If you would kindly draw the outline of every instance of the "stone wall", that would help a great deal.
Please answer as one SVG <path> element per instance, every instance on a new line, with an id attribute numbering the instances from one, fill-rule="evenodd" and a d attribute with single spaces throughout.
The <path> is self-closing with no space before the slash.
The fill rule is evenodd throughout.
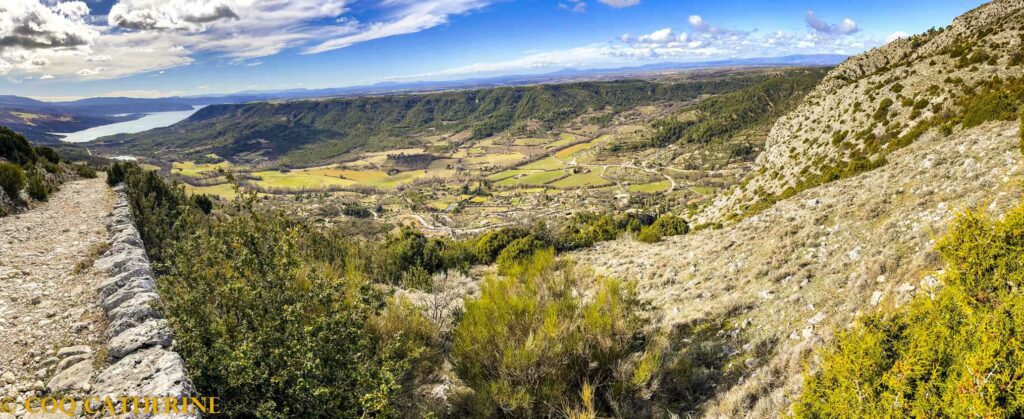
<path id="1" fill-rule="evenodd" d="M 167 322 L 157 309 L 160 298 L 157 293 L 155 279 L 140 236 L 134 223 L 123 185 L 113 189 L 116 196 L 109 226 L 111 248 L 93 264 L 95 268 L 107 274 L 107 279 L 97 286 L 98 301 L 106 315 L 108 325 L 106 331 L 106 364 L 96 378 L 92 393 L 97 396 L 182 397 L 194 395 L 194 387 L 188 378 L 183 360 L 174 350 L 173 334 Z"/>

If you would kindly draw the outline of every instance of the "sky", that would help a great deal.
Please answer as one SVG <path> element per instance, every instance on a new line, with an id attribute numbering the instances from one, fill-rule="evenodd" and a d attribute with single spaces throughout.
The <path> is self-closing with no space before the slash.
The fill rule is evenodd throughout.
<path id="1" fill-rule="evenodd" d="M 98 96 L 156 97 L 360 85 L 389 81 L 446 80 L 495 75 L 544 73 L 569 68 L 616 68 L 663 62 L 686 62 L 808 54 L 856 54 L 901 37 L 949 24 L 953 18 L 985 2 L 978 0 L 758 0 L 187 0 L 1 0 L 0 5 L 0 93 L 53 100 Z"/>

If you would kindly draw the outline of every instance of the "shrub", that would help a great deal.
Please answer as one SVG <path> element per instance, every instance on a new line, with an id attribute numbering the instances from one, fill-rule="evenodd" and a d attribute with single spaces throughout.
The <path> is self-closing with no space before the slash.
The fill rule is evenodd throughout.
<path id="1" fill-rule="evenodd" d="M 474 392 L 459 403 L 466 416 L 550 417 L 568 409 L 587 383 L 593 386 L 593 391 L 603 396 L 594 408 L 604 415 L 612 415 L 613 404 L 637 415 L 642 415 L 638 394 L 657 380 L 661 367 L 657 351 L 645 352 L 645 345 L 638 343 L 637 337 L 643 335 L 640 313 L 641 304 L 632 285 L 609 279 L 590 280 L 576 274 L 571 266 L 555 262 L 553 250 L 545 249 L 520 262 L 514 271 L 515 277 L 490 278 L 483 284 L 479 299 L 465 301 L 465 314 L 453 334 L 452 359 L 455 372 Z M 581 299 L 576 292 L 590 289 L 591 298 Z"/>
<path id="2" fill-rule="evenodd" d="M 355 417 L 393 414 L 391 403 L 400 387 L 396 377 L 402 377 L 410 360 L 401 356 L 406 350 L 368 333 L 369 321 L 385 303 L 381 295 L 361 275 L 340 275 L 328 265 L 305 259 L 298 250 L 300 233 L 287 219 L 275 214 L 245 210 L 224 223 L 197 230 L 191 238 L 173 243 L 173 251 L 167 253 L 167 273 L 159 278 L 167 314 L 180 332 L 177 343 L 201 394 L 216 394 L 225 400 L 225 414 L 232 416 L 284 417 Z M 178 222 L 188 222 L 188 213 Z"/>
<path id="3" fill-rule="evenodd" d="M 47 182 L 43 173 L 36 169 L 31 169 L 27 175 L 27 184 L 26 191 L 31 198 L 38 201 L 47 201 L 50 194 L 52 192 L 51 187 Z"/>
<path id="4" fill-rule="evenodd" d="M 1017 342 L 1024 324 L 1024 297 L 1017 288 L 1024 276 L 1020 256 L 1024 250 L 1024 207 L 1017 207 L 998 222 L 973 212 L 959 215 L 937 246 L 946 266 L 942 289 L 926 288 L 909 305 L 890 313 L 883 312 L 868 316 L 852 329 L 841 333 L 833 344 L 822 353 L 822 366 L 819 372 L 807 376 L 805 390 L 793 408 L 797 417 L 830 417 L 841 416 L 874 417 L 912 416 L 919 417 L 1020 417 L 1024 412 L 1024 385 L 1019 378 L 1024 372 L 1024 349 Z"/>
<path id="5" fill-rule="evenodd" d="M 106 180 L 109 186 L 114 186 L 124 181 L 125 177 L 126 164 L 118 162 L 115 162 L 108 166 L 106 171 L 107 175 Z"/>
<path id="6" fill-rule="evenodd" d="M 515 240 L 503 249 L 496 260 L 498 267 L 498 272 L 503 275 L 512 275 L 517 268 L 521 265 L 523 261 L 528 259 L 537 251 L 548 246 L 532 235 Z"/>
<path id="7" fill-rule="evenodd" d="M 77 175 L 82 178 L 89 179 L 94 179 L 98 177 L 96 170 L 91 167 L 83 164 L 77 164 L 73 166 L 73 167 Z"/>
<path id="8" fill-rule="evenodd" d="M 11 163 L 0 163 L 0 188 L 4 191 L 7 196 L 16 201 L 19 199 L 19 192 L 26 186 L 26 178 L 22 169 L 19 165 Z"/>
<path id="9" fill-rule="evenodd" d="M 643 228 L 638 235 L 638 240 L 647 243 L 655 243 L 660 241 L 662 237 L 667 236 L 683 235 L 689 233 L 689 225 L 684 219 L 670 214 L 664 214 L 657 219 L 652 225 Z"/>
<path id="10" fill-rule="evenodd" d="M 192 195 L 192 200 L 196 207 L 200 209 L 204 214 L 211 214 L 213 207 L 213 203 L 209 196 L 202 194 Z"/>
<path id="11" fill-rule="evenodd" d="M 60 163 L 61 159 L 57 152 L 53 149 L 49 147 L 36 147 L 34 150 L 37 156 L 43 158 L 47 161 L 54 164 Z"/>
<path id="12" fill-rule="evenodd" d="M 45 172 L 53 174 L 63 174 L 63 169 L 61 165 L 56 163 L 51 162 L 46 160 L 42 160 L 39 164 L 43 168 Z"/>
<path id="13" fill-rule="evenodd" d="M 888 119 L 889 112 L 891 108 L 894 103 L 892 99 L 888 98 L 884 98 L 880 103 L 878 108 L 872 118 L 877 121 L 882 121 Z"/>
<path id="14" fill-rule="evenodd" d="M 21 165 L 25 165 L 35 162 L 37 157 L 32 147 L 25 137 L 5 127 L 0 127 L 0 157 L 14 163 Z"/>

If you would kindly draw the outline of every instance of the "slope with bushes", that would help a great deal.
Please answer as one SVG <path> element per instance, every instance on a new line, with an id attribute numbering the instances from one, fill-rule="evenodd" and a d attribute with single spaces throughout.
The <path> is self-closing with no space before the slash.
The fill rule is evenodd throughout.
<path id="1" fill-rule="evenodd" d="M 33 201 L 46 201 L 51 193 L 57 190 L 62 182 L 75 178 L 95 178 L 97 175 L 94 169 L 84 165 L 66 162 L 54 149 L 47 147 L 34 147 L 21 135 L 5 127 L 0 127 L 0 216 L 7 215 L 24 208 L 30 203 L 23 198 L 23 193 Z"/>
<path id="2" fill-rule="evenodd" d="M 588 411 L 611 416 L 643 411 L 652 414 L 693 410 L 717 383 L 738 378 L 738 374 L 706 375 L 709 364 L 719 366 L 721 358 L 704 350 L 718 347 L 714 325 L 667 331 L 650 325 L 649 317 L 656 315 L 636 293 L 633 284 L 574 270 L 570 261 L 555 258 L 555 248 L 575 249 L 628 232 L 648 231 L 654 235 L 686 233 L 686 222 L 669 215 L 582 215 L 562 229 L 501 229 L 464 241 L 428 238 L 407 228 L 394 231 L 375 243 L 331 229 L 316 229 L 261 204 L 252 193 L 208 211 L 202 201 L 187 197 L 182 189 L 133 164 L 117 164 L 107 169 L 110 184 L 124 183 L 140 234 L 157 271 L 165 311 L 178 334 L 178 347 L 201 394 L 221 396 L 228 416 L 452 416 L 549 416 Z M 461 309 L 440 321 L 424 307 L 388 293 L 398 287 L 432 289 L 438 277 L 466 270 L 470 264 L 498 262 L 500 272 L 486 280 L 478 297 L 467 296 Z M 444 382 L 441 394 L 428 390 Z"/>
<path id="3" fill-rule="evenodd" d="M 701 412 L 709 417 L 774 416 L 795 410 L 808 417 L 917 415 L 922 417 L 963 416 L 1012 417 L 1018 415 L 1014 345 L 1018 336 L 1012 302 L 1016 298 L 1013 226 L 1020 210 L 1010 211 L 1021 199 L 1022 166 L 1020 109 L 1024 102 L 1024 63 L 1018 56 L 1024 41 L 1024 1 L 996 0 L 957 19 L 952 26 L 893 43 L 851 59 L 831 72 L 795 111 L 777 121 L 754 173 L 739 187 L 694 213 L 695 232 L 650 246 L 620 239 L 575 254 L 582 264 L 592 265 L 600 273 L 639 280 L 638 291 L 667 313 L 665 324 L 726 321 L 732 332 L 751 335 L 749 342 L 736 342 L 728 362 L 749 362 L 751 370 L 737 385 L 720 388 Z M 981 209 L 995 218 L 1010 214 L 999 224 L 969 216 L 956 223 L 937 251 L 933 238 L 941 236 L 959 211 Z M 936 284 L 947 280 L 948 296 L 936 294 Z M 820 349 L 824 364 L 811 363 Z M 803 375 L 810 369 L 805 392 Z"/>
<path id="4" fill-rule="evenodd" d="M 699 217 L 701 223 L 724 221 L 745 217 L 800 191 L 877 168 L 885 163 L 886 156 L 930 132 L 950 133 L 961 128 L 969 128 L 989 120 L 1013 120 L 1024 101 L 1021 97 L 1021 79 L 1024 75 L 1024 61 L 1019 56 L 1024 44 L 1024 2 L 1017 0 L 996 0 L 957 18 L 950 26 L 892 42 L 849 60 L 832 70 L 796 110 L 778 120 L 769 135 L 765 152 L 758 156 L 754 171 L 743 184 L 720 197 Z"/>
<path id="5" fill-rule="evenodd" d="M 918 294 L 908 306 L 894 311 L 883 311 L 860 319 L 855 327 L 841 333 L 822 355 L 821 371 L 808 376 L 804 392 L 793 408 L 797 417 L 829 417 L 851 415 L 863 417 L 888 417 L 908 414 L 918 417 L 1019 417 L 1024 414 L 1024 384 L 1020 379 L 1024 371 L 1024 349 L 1019 342 L 1024 329 L 1024 293 L 1018 288 L 1024 275 L 1020 257 L 1024 250 L 1024 207 L 1016 207 L 999 220 L 975 212 L 967 212 L 956 219 L 949 231 L 937 244 L 946 270 L 938 277 L 930 277 L 928 287 Z"/>

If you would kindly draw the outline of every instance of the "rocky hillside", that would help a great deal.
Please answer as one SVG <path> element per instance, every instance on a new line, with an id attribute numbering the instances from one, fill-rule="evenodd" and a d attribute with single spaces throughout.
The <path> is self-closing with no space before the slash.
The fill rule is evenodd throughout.
<path id="1" fill-rule="evenodd" d="M 739 371 L 740 378 L 722 381 L 715 396 L 701 408 L 707 417 L 769 417 L 787 413 L 802 384 L 802 373 L 816 362 L 812 352 L 864 314 L 903 305 L 916 294 L 942 287 L 935 241 L 958 211 L 981 209 L 997 218 L 1021 200 L 1020 78 L 1024 75 L 1024 0 L 997 0 L 957 18 L 951 26 L 887 45 L 851 59 L 834 69 L 798 109 L 777 121 L 752 176 L 695 215 L 698 222 L 713 227 L 651 245 L 629 240 L 608 242 L 574 256 L 600 273 L 637 280 L 643 292 L 664 314 L 663 325 L 679 328 L 723 321 L 732 343 L 724 352 L 723 371 Z"/>
<path id="2" fill-rule="evenodd" d="M 883 165 L 887 154 L 912 142 L 928 131 L 951 131 L 955 122 L 984 90 L 983 84 L 1022 77 L 1024 70 L 1024 0 L 996 0 L 957 18 L 950 26 L 891 43 L 850 59 L 832 71 L 798 109 L 777 121 L 768 138 L 765 152 L 758 157 L 754 173 L 743 186 L 721 196 L 697 217 L 700 222 L 724 221 L 755 212 L 771 203 L 806 188 Z"/>

